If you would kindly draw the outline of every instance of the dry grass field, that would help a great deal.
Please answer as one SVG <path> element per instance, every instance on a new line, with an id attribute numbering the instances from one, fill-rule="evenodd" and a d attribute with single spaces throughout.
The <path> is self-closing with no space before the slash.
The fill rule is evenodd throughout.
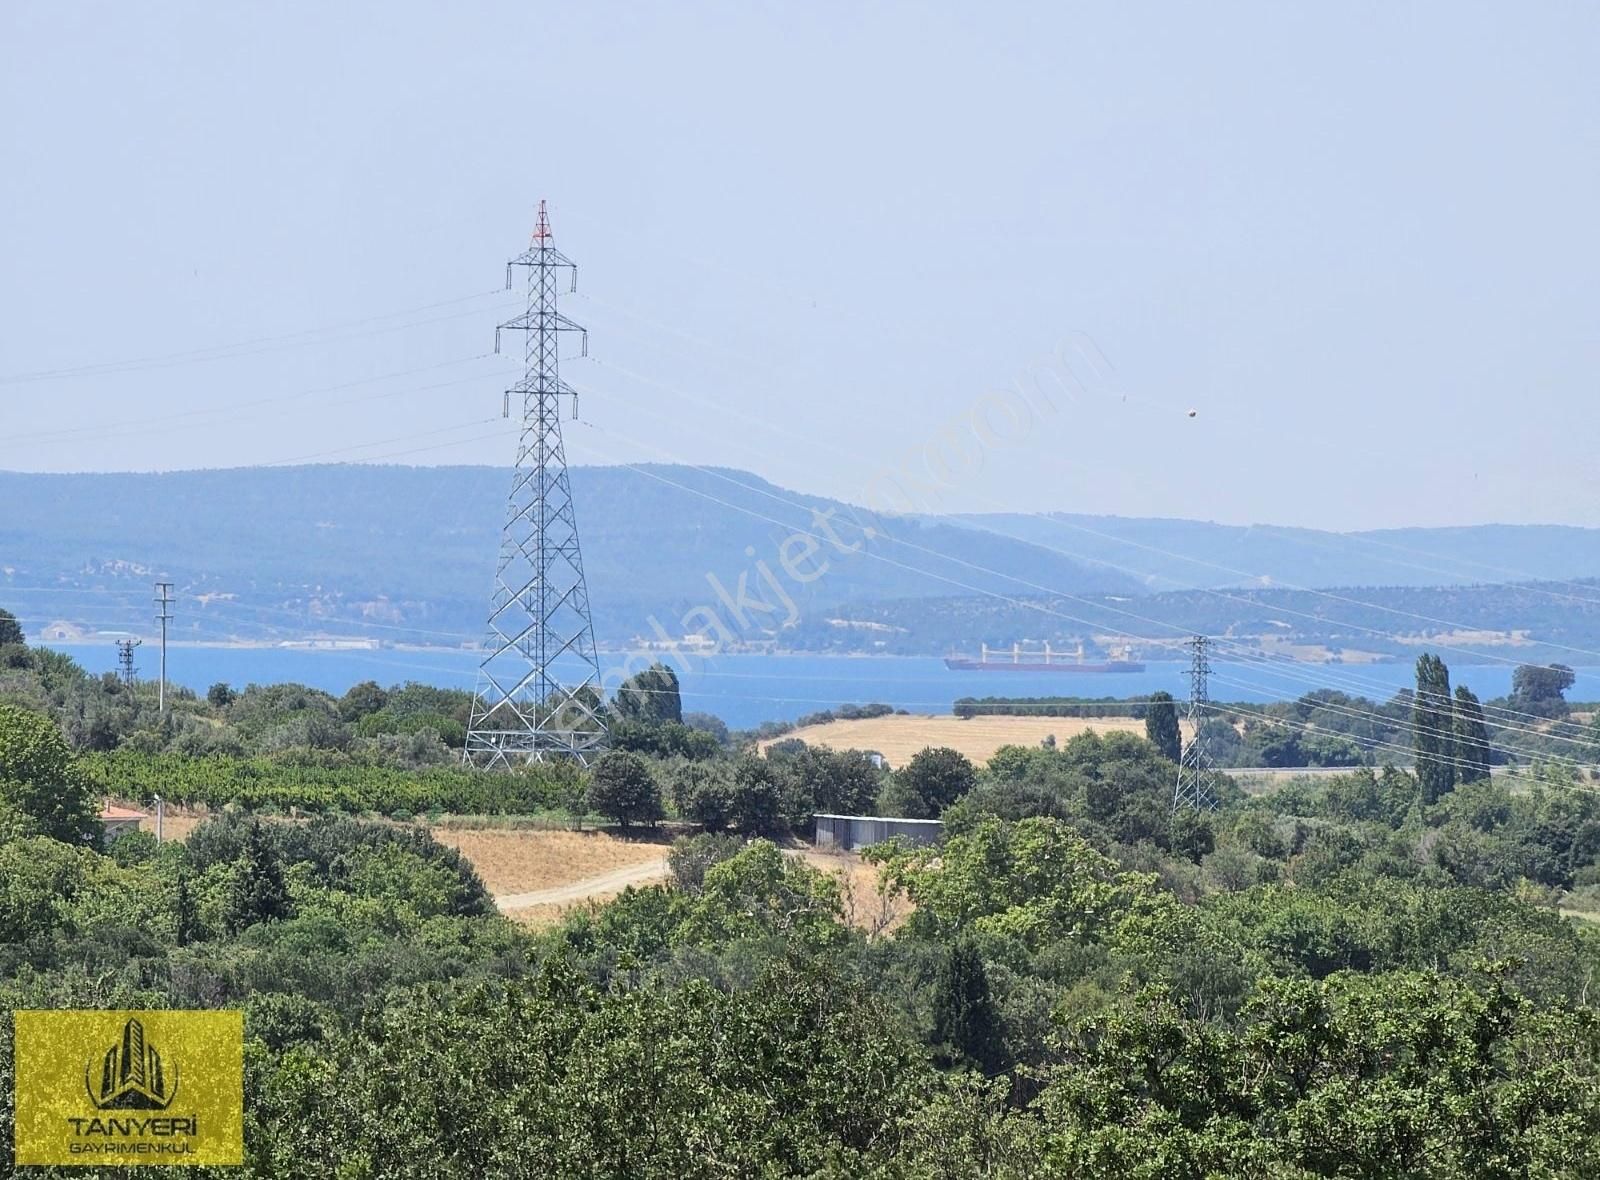
<path id="1" fill-rule="evenodd" d="M 453 829 L 434 827 L 431 832 L 439 842 L 458 849 L 473 864 L 491 894 L 499 896 L 559 889 L 590 878 L 662 860 L 668 849 L 667 843 L 645 839 L 623 839 L 607 833 L 533 830 Z"/>
<path id="2" fill-rule="evenodd" d="M 193 830 L 205 819 L 197 815 L 175 815 L 168 813 L 163 817 L 162 828 L 162 840 L 185 841 Z M 156 829 L 156 821 L 153 815 L 140 822 L 141 830 L 154 834 Z"/>
<path id="3" fill-rule="evenodd" d="M 878 869 L 856 855 L 848 853 L 829 853 L 806 850 L 798 854 L 811 866 L 836 877 L 840 882 L 845 921 L 871 935 L 892 931 L 904 922 L 913 907 L 905 896 L 885 897 L 878 892 Z"/>
<path id="4" fill-rule="evenodd" d="M 204 812 L 193 809 L 168 806 L 164 811 L 162 826 L 162 840 L 184 842 L 189 835 L 206 817 Z M 139 828 L 154 835 L 156 830 L 156 819 L 153 808 L 133 801 L 109 798 L 104 801 L 110 805 L 146 812 L 146 818 L 140 821 Z"/>
<path id="5" fill-rule="evenodd" d="M 963 720 L 952 715 L 887 715 L 875 718 L 839 721 L 801 728 L 783 736 L 797 738 L 809 744 L 840 750 L 850 749 L 878 751 L 894 768 L 902 767 L 918 752 L 929 746 L 953 748 L 981 766 L 1003 745 L 1037 746 L 1049 734 L 1061 742 L 1081 733 L 1123 731 L 1144 735 L 1144 722 L 1127 717 L 1094 718 L 981 716 Z"/>
<path id="6" fill-rule="evenodd" d="M 789 851 L 813 867 L 839 880 L 845 921 L 872 936 L 891 931 L 903 923 L 913 907 L 904 897 L 885 898 L 878 891 L 878 870 L 854 854 L 821 853 L 809 848 Z M 570 911 L 601 904 L 620 893 L 627 883 L 643 884 L 637 880 L 624 882 L 620 879 L 636 875 L 621 870 L 602 876 L 587 875 L 538 893 L 534 904 L 518 904 L 527 895 L 500 896 L 502 912 L 512 920 L 528 926 L 541 927 L 557 923 Z M 647 881 L 667 878 L 664 863 L 653 866 L 647 861 L 638 867 L 650 871 Z M 545 900 L 556 895 L 560 900 Z"/>

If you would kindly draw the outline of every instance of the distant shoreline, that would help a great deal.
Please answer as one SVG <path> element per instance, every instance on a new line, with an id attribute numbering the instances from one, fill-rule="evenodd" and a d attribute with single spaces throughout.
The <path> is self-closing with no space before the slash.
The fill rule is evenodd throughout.
<path id="1" fill-rule="evenodd" d="M 315 637 L 298 640 L 168 640 L 168 650 L 220 650 L 293 652 L 311 654 L 351 654 L 393 652 L 454 655 L 475 653 L 482 649 L 472 647 L 368 641 L 351 637 Z M 942 655 L 871 652 L 835 652 L 791 649 L 705 653 L 691 650 L 673 651 L 659 648 L 601 647 L 596 650 L 599 656 L 651 656 L 667 660 L 672 658 L 702 660 L 737 657 L 850 660 L 855 661 L 929 660 L 944 659 Z M 1312 668 L 1359 668 L 1410 663 L 1406 658 L 1370 659 L 1358 661 L 1311 660 L 1263 652 L 1259 654 L 1274 664 Z M 28 637 L 31 643 L 57 649 L 79 648 L 97 649 L 114 642 L 120 636 L 108 632 L 104 637 L 92 640 L 83 638 L 51 640 Z M 1149 663 L 1184 663 L 1182 652 L 1173 651 L 1171 659 L 1147 658 Z M 1118 674 L 1096 674 L 1096 682 L 1116 682 Z M 1214 663 L 1254 662 L 1212 656 Z M 1452 662 L 1494 664 L 1493 660 L 1474 661 L 1458 658 Z M 1005 682 L 1004 672 L 992 672 L 997 684 Z M 141 636 L 147 646 L 152 640 Z"/>

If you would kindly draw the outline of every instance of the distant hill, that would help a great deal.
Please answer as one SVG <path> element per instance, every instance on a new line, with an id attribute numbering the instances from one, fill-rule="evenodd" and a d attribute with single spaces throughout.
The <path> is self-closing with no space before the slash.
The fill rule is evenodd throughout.
<path id="1" fill-rule="evenodd" d="M 886 654 L 928 655 L 1023 643 L 1036 650 L 1045 642 L 1069 652 L 1080 639 L 1098 653 L 1126 643 L 1139 658 L 1170 659 L 1187 636 L 1199 633 L 1217 638 L 1233 654 L 1243 648 L 1284 659 L 1359 663 L 1372 659 L 1409 661 L 1428 647 L 1447 649 L 1451 663 L 1527 662 L 1592 666 L 1600 661 L 1600 580 L 1553 583 L 1488 584 L 1453 587 L 1365 587 L 1306 590 L 1246 588 L 1168 591 L 1142 597 L 1015 595 L 1004 598 L 960 596 L 843 604 L 834 612 L 851 626 L 807 620 L 787 640 L 794 649 L 823 652 L 854 650 L 853 635 L 872 633 Z"/>
<path id="2" fill-rule="evenodd" d="M 1600 650 L 1600 585 L 1495 586 L 1528 577 L 1571 579 L 1600 576 L 1600 530 L 1535 526 L 1489 526 L 1341 534 L 1265 526 L 1247 528 L 1174 520 L 1064 515 L 877 519 L 848 504 L 786 490 L 737 470 L 650 465 L 574 468 L 572 474 L 598 638 L 607 647 L 662 633 L 675 639 L 715 618 L 724 638 L 810 650 L 940 653 L 955 648 L 1038 639 L 1069 645 L 1094 633 L 1260 635 L 1288 645 L 1403 656 L 1443 618 L 1484 632 L 1523 632 L 1519 657 L 1560 642 Z M 177 583 L 176 639 L 285 640 L 320 635 L 448 645 L 478 642 L 510 475 L 496 468 L 327 465 L 142 474 L 0 475 L 0 600 L 34 636 L 51 623 L 65 636 L 120 630 L 150 634 L 151 581 L 159 573 Z M 1285 590 L 1292 586 L 1369 588 L 1342 592 L 1347 601 Z M 1248 587 L 1232 597 L 1182 589 Z"/>
<path id="3" fill-rule="evenodd" d="M 1266 525 L 1230 526 L 1197 521 L 1052 513 L 1048 514 L 975 514 L 943 519 L 1035 544 L 1137 578 L 1151 591 L 1204 587 L 1293 585 L 1317 588 L 1340 586 L 1434 586 L 1600 577 L 1600 530 L 1560 526 L 1487 525 L 1446 528 L 1412 528 L 1345 533 Z"/>
<path id="4" fill-rule="evenodd" d="M 296 638 L 318 632 L 446 644 L 475 641 L 481 632 L 510 475 L 497 468 L 323 465 L 145 474 L 0 475 L 0 599 L 32 633 L 55 621 L 80 630 L 149 630 L 151 578 L 159 572 L 178 583 L 177 638 Z M 886 537 L 863 538 L 872 519 L 843 503 L 784 490 L 745 472 L 668 466 L 574 468 L 572 478 L 598 636 L 604 645 L 651 633 L 651 616 L 677 636 L 684 613 L 701 606 L 731 616 L 711 577 L 737 601 L 743 574 L 746 600 L 761 598 L 779 609 L 771 613 L 745 606 L 741 638 L 759 638 L 767 626 L 794 610 L 809 618 L 840 602 L 1017 590 L 1017 579 L 1069 593 L 1138 593 L 1136 579 L 1054 554 L 1023 541 L 938 521 L 894 521 Z M 785 573 L 779 546 L 802 529 L 827 541 L 827 529 L 861 552 L 842 554 L 826 542 L 817 558 L 806 559 L 804 536 L 788 552 L 801 581 Z M 767 587 L 761 565 L 781 584 L 784 597 Z"/>

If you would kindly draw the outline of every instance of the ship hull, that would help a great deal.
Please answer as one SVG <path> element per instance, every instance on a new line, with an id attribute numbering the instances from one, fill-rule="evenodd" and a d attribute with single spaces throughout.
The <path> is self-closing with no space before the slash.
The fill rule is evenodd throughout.
<path id="1" fill-rule="evenodd" d="M 944 660 L 947 669 L 962 671 L 1055 673 L 1060 674 L 1124 674 L 1144 672 L 1145 664 L 1135 661 L 1111 661 L 1098 663 L 1028 662 L 1014 662 L 984 661 L 951 657 Z"/>

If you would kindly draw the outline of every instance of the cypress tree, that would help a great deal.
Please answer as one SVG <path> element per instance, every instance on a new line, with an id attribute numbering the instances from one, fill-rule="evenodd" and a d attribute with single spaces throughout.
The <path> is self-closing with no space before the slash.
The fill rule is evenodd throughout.
<path id="1" fill-rule="evenodd" d="M 935 1041 L 952 1060 L 970 1062 L 990 1076 L 1004 1068 L 1003 1024 L 992 999 L 982 959 L 975 947 L 964 940 L 951 947 L 936 980 L 933 1008 Z"/>
<path id="2" fill-rule="evenodd" d="M 1166 758 L 1175 763 L 1181 759 L 1181 733 L 1174 699 L 1168 692 L 1159 691 L 1152 694 L 1145 718 L 1146 737 Z"/>
<path id="3" fill-rule="evenodd" d="M 235 866 L 225 914 L 226 925 L 230 932 L 237 933 L 257 923 L 290 917 L 292 907 L 277 854 L 267 843 L 259 821 L 249 827 L 244 848 Z"/>
<path id="4" fill-rule="evenodd" d="M 1448 670 L 1440 658 L 1429 652 L 1419 657 L 1416 667 L 1416 691 L 1413 702 L 1413 747 L 1422 802 L 1427 806 L 1435 803 L 1455 786 L 1454 720 Z"/>
<path id="5" fill-rule="evenodd" d="M 198 934 L 198 917 L 187 871 L 180 869 L 176 881 L 174 895 L 175 941 L 179 947 L 187 946 L 195 940 Z"/>
<path id="6" fill-rule="evenodd" d="M 1455 689 L 1454 728 L 1455 749 L 1459 764 L 1459 782 L 1464 783 L 1487 781 L 1490 777 L 1490 750 L 1485 720 L 1479 700 L 1464 684 Z"/>

